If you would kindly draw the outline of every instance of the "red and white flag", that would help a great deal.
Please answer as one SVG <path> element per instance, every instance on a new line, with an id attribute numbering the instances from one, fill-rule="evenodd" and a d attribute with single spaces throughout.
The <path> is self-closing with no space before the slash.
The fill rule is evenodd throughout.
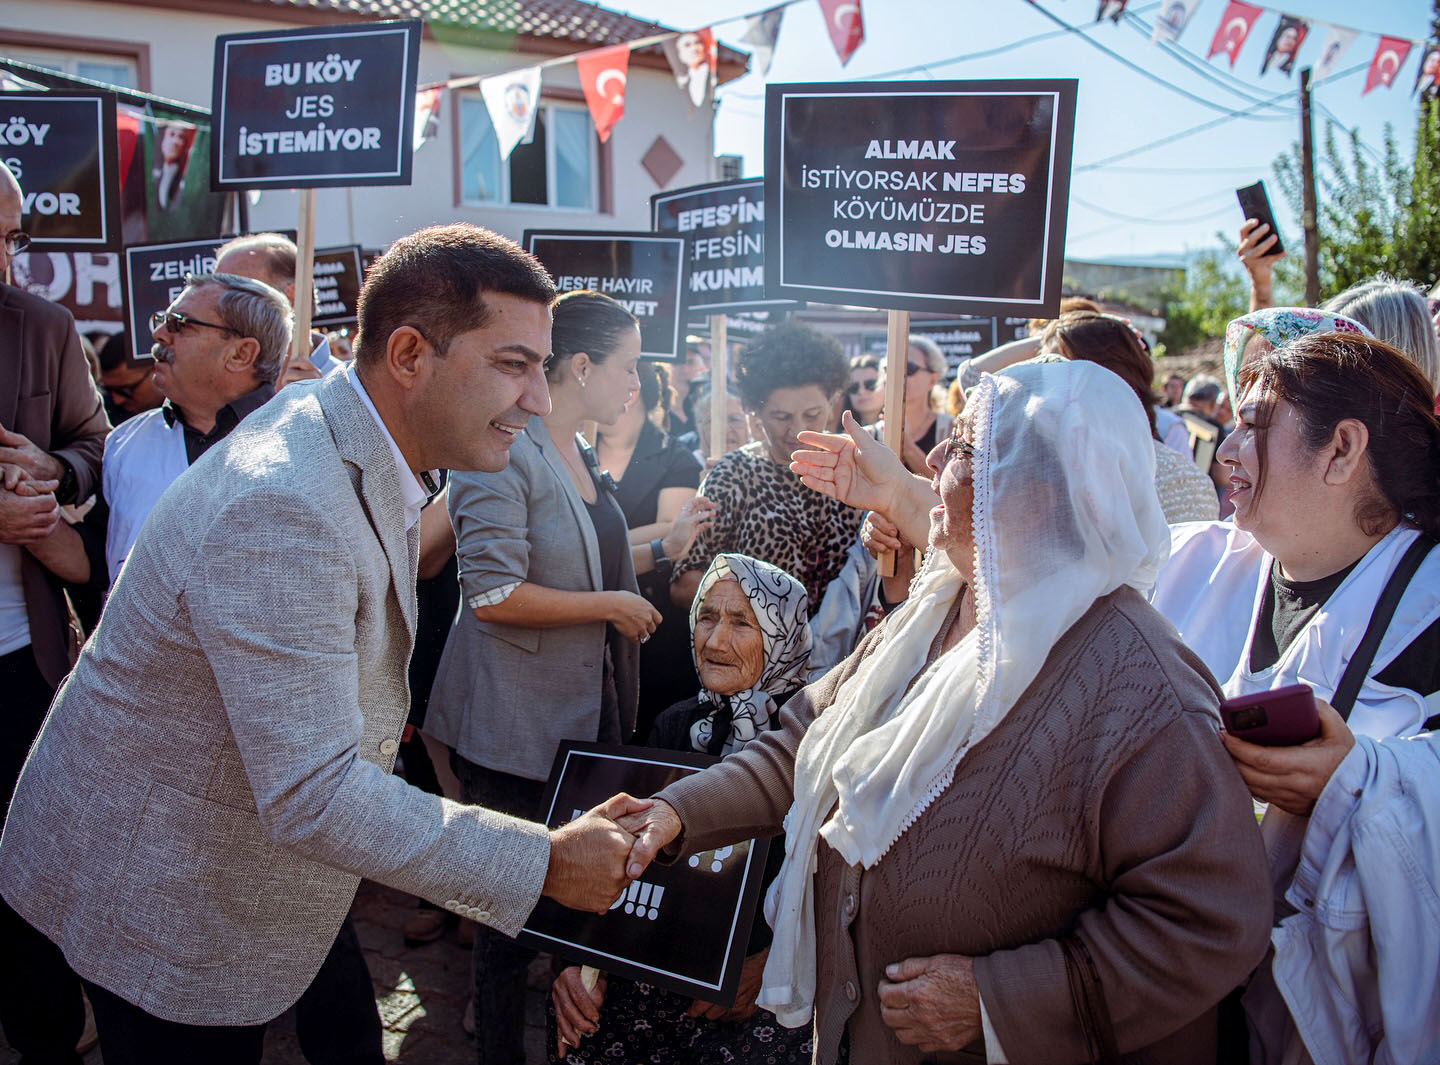
<path id="1" fill-rule="evenodd" d="M 1225 53 L 1229 58 L 1230 66 L 1234 67 L 1239 54 L 1256 22 L 1263 12 L 1263 8 L 1232 0 L 1225 11 L 1211 43 L 1207 59 L 1218 53 Z"/>
<path id="2" fill-rule="evenodd" d="M 417 151 L 425 142 L 438 134 L 441 109 L 445 88 L 441 86 L 417 91 L 415 105 L 412 139 L 412 150 Z"/>
<path id="3" fill-rule="evenodd" d="M 864 31 L 860 0 L 818 0 L 832 44 L 841 63 L 845 65 L 864 39 Z"/>
<path id="4" fill-rule="evenodd" d="M 1390 88 L 1407 58 L 1412 46 L 1412 41 L 1382 36 L 1369 68 L 1362 96 L 1378 86 Z"/>
<path id="5" fill-rule="evenodd" d="M 628 62 L 630 47 L 627 43 L 580 54 L 576 61 L 582 88 L 599 138 L 602 143 L 608 140 L 611 130 L 624 114 Z"/>

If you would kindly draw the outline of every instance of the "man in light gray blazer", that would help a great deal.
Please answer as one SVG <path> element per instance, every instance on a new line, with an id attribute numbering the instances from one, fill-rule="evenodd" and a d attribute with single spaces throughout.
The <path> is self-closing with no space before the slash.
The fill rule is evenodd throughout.
<path id="1" fill-rule="evenodd" d="M 419 513 L 433 469 L 499 470 L 529 417 L 549 410 L 541 363 L 550 349 L 549 276 L 516 245 L 470 225 L 426 229 L 399 241 L 376 263 L 361 295 L 356 366 L 322 381 L 289 387 L 181 475 L 153 509 L 112 593 L 101 623 L 60 692 L 22 773 L 0 843 L 0 893 L 28 922 L 58 943 L 91 992 L 106 1064 L 259 1061 L 265 1023 L 289 1007 L 308 986 L 342 923 L 361 877 L 378 880 L 513 935 L 543 893 L 569 906 L 602 912 L 623 889 L 628 836 L 610 820 L 646 803 L 623 799 L 556 830 L 422 793 L 390 774 L 407 713 L 406 666 L 413 644 Z"/>

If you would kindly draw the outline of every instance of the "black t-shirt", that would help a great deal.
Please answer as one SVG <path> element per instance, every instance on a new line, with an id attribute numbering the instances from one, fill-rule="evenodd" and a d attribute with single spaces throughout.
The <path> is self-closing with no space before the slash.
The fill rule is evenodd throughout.
<path id="1" fill-rule="evenodd" d="M 595 503 L 585 503 L 586 509 L 598 540 L 603 587 L 607 591 L 622 590 L 622 556 L 629 552 L 628 533 L 623 514 L 615 503 L 602 488 Z"/>
<path id="2" fill-rule="evenodd" d="M 1260 671 L 1274 664 L 1355 567 L 1358 562 L 1319 580 L 1303 582 L 1287 580 L 1281 573 L 1279 563 L 1272 560 L 1269 583 L 1262 600 L 1250 654 L 1250 671 Z M 1379 682 L 1392 687 L 1408 689 L 1427 697 L 1440 690 L 1440 620 L 1422 632 L 1393 660 L 1372 676 Z M 1369 626 L 1369 613 L 1353 620 L 1355 625 Z"/>

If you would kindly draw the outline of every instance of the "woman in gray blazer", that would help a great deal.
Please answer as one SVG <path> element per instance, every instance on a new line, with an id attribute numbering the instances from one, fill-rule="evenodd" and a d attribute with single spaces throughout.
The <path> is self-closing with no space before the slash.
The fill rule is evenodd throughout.
<path id="1" fill-rule="evenodd" d="M 639 388 L 640 331 L 636 319 L 614 300 L 595 292 L 569 292 L 553 304 L 552 353 L 546 367 L 552 405 L 550 414 L 518 429 L 507 469 L 494 473 L 456 473 L 449 482 L 464 603 L 449 634 L 435 682 L 424 730 L 452 748 L 451 762 L 467 802 L 483 801 L 502 811 L 535 818 L 558 744 L 565 739 L 623 742 L 633 729 L 638 698 L 638 647 L 660 623 L 660 614 L 638 592 L 636 576 L 685 554 L 706 511 L 695 506 L 659 545 L 629 546 L 625 519 L 579 430 L 586 421 L 613 425 Z M 524 974 L 533 953 L 481 925 L 475 937 L 475 1022 L 481 1061 L 522 1060 Z"/>

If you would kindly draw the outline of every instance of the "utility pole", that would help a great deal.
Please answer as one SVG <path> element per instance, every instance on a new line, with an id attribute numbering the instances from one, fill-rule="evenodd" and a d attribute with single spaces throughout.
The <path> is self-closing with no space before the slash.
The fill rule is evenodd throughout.
<path id="1" fill-rule="evenodd" d="M 1307 67 L 1300 72 L 1300 99 L 1302 186 L 1302 223 L 1304 234 L 1305 272 L 1305 304 L 1311 307 L 1318 306 L 1320 301 L 1318 266 L 1319 239 L 1317 217 L 1314 151 L 1311 110 L 1311 69 Z"/>

